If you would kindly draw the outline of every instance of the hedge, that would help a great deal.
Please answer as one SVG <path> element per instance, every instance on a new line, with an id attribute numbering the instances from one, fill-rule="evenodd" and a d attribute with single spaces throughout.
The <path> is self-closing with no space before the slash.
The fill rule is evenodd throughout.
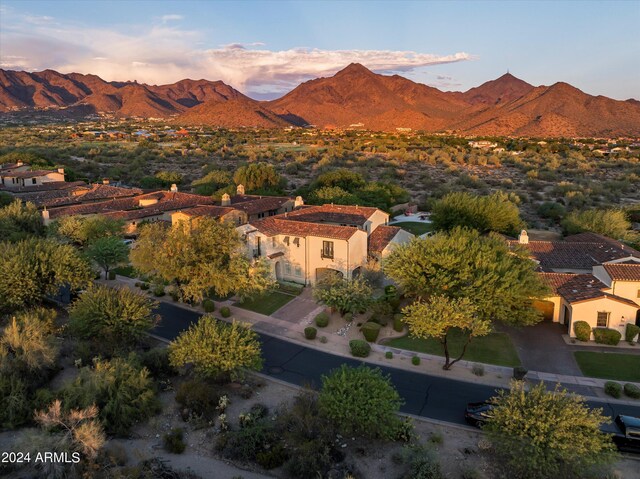
<path id="1" fill-rule="evenodd" d="M 223 318 L 228 318 L 231 316 L 231 312 L 229 308 L 230 307 L 225 306 L 220 309 L 220 313 Z"/>
<path id="2" fill-rule="evenodd" d="M 639 387 L 634 384 L 630 383 L 626 383 L 624 386 L 624 394 L 629 397 L 635 399 L 640 399 L 640 387 Z"/>
<path id="3" fill-rule="evenodd" d="M 576 321 L 573 326 L 574 332 L 576 337 L 579 341 L 588 342 L 591 336 L 591 327 L 587 322 L 583 321 Z"/>
<path id="4" fill-rule="evenodd" d="M 349 312 L 348 312 L 343 315 L 343 319 L 347 322 L 351 322 L 353 319 L 353 313 Z"/>
<path id="5" fill-rule="evenodd" d="M 393 322 L 393 329 L 397 332 L 402 332 L 404 329 L 404 315 L 398 313 L 394 315 Z"/>
<path id="6" fill-rule="evenodd" d="M 375 342 L 377 339 L 381 328 L 380 324 L 373 322 L 367 322 L 362 326 L 361 331 L 368 342 Z"/>
<path id="7" fill-rule="evenodd" d="M 316 338 L 317 333 L 317 329 L 314 327 L 306 327 L 304 330 L 304 334 L 306 339 L 312 340 Z"/>
<path id="8" fill-rule="evenodd" d="M 637 336 L 640 332 L 640 326 L 630 323 L 629 322 L 626 326 L 625 335 L 625 340 L 628 342 L 632 342 L 636 335 Z"/>
<path id="9" fill-rule="evenodd" d="M 320 312 L 315 318 L 315 322 L 316 326 L 322 328 L 328 326 L 329 322 L 329 317 L 327 313 L 323 312 Z"/>
<path id="10" fill-rule="evenodd" d="M 367 357 L 370 353 L 371 347 L 366 341 L 357 339 L 349 341 L 349 345 L 351 353 L 354 357 Z"/>
<path id="11" fill-rule="evenodd" d="M 205 312 L 210 313 L 215 311 L 215 304 L 213 300 L 209 299 L 205 299 L 202 303 Z"/>
<path id="12" fill-rule="evenodd" d="M 621 397 L 623 388 L 622 387 L 619 383 L 612 381 L 607 381 L 604 386 L 604 390 L 606 394 L 615 398 L 619 398 Z"/>
<path id="13" fill-rule="evenodd" d="M 594 328 L 593 332 L 595 341 L 596 343 L 610 345 L 617 345 L 621 339 L 622 335 L 619 331 L 613 329 L 601 328 Z"/>
<path id="14" fill-rule="evenodd" d="M 412 364 L 417 366 L 418 365 L 419 365 L 421 361 L 419 356 L 413 356 L 411 360 Z"/>

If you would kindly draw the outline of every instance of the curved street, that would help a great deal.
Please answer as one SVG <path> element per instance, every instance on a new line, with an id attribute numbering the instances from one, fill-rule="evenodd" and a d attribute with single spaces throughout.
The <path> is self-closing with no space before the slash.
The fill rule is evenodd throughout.
<path id="1" fill-rule="evenodd" d="M 406 413 L 458 424 L 464 424 L 463 412 L 467 403 L 485 400 L 495 394 L 495 387 L 466 382 L 398 369 L 392 367 L 376 366 L 391 377 L 392 382 L 405 402 L 401 410 Z M 362 362 L 356 360 L 323 352 L 316 349 L 306 347 L 264 334 L 259 333 L 264 361 L 262 373 L 290 383 L 302 386 L 308 385 L 318 387 L 321 382 L 321 377 L 342 364 L 357 365 Z M 156 310 L 162 318 L 160 324 L 152 331 L 155 335 L 171 341 L 182 331 L 198 320 L 200 314 L 162 301 Z M 640 417 L 640 406 L 635 406 L 598 401 L 589 401 L 590 407 L 603 407 L 605 413 L 614 416 L 618 414 L 627 414 Z"/>

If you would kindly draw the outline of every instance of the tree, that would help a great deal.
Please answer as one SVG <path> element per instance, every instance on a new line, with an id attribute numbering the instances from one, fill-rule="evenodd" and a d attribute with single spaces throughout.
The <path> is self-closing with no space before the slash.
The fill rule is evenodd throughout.
<path id="1" fill-rule="evenodd" d="M 34 204 L 29 202 L 23 205 L 20 200 L 16 200 L 0 209 L 0 237 L 4 241 L 16 241 L 34 236 L 43 236 L 45 231 L 42 218 L 40 212 Z"/>
<path id="2" fill-rule="evenodd" d="M 259 190 L 265 190 L 276 189 L 280 186 L 281 178 L 273 166 L 265 162 L 253 163 L 242 166 L 236 170 L 233 179 L 236 185 L 243 184 L 247 192 Z"/>
<path id="3" fill-rule="evenodd" d="M 235 379 L 242 376 L 242 369 L 260 370 L 262 366 L 261 350 L 257 334 L 247 325 L 234 321 L 230 324 L 216 320 L 212 315 L 205 315 L 200 318 L 197 324 L 191 325 L 189 329 L 181 333 L 170 345 L 170 362 L 175 367 L 182 367 L 188 364 L 193 364 L 195 373 L 205 378 L 228 377 Z"/>
<path id="4" fill-rule="evenodd" d="M 312 191 L 308 197 L 309 204 L 316 204 L 320 205 L 324 204 L 333 203 L 344 205 L 353 205 L 362 204 L 358 196 L 347 191 L 340 187 L 334 186 L 335 187 L 324 186 Z"/>
<path id="5" fill-rule="evenodd" d="M 14 243 L 0 242 L 0 311 L 12 311 L 40 303 L 46 296 L 55 295 L 62 286 L 68 286 L 75 290 L 87 286 L 93 278 L 93 273 L 87 261 L 81 257 L 75 248 L 69 245 L 63 245 L 48 239 L 31 238 Z"/>
<path id="6" fill-rule="evenodd" d="M 115 236 L 106 236 L 97 239 L 90 243 L 86 251 L 87 256 L 98 264 L 105 271 L 105 279 L 108 279 L 109 271 L 114 267 L 123 263 L 128 259 L 129 251 L 129 247 L 119 238 Z"/>
<path id="7" fill-rule="evenodd" d="M 337 310 L 343 315 L 349 312 L 353 314 L 363 311 L 372 303 L 372 289 L 365 280 L 358 278 L 348 280 L 335 273 L 327 273 L 318 280 L 313 290 L 313 295 L 315 300 Z"/>
<path id="8" fill-rule="evenodd" d="M 613 458 L 614 446 L 609 435 L 600 431 L 600 427 L 609 421 L 600 409 L 589 409 L 582 398 L 556 386 L 555 391 L 547 391 L 543 383 L 533 387 L 527 392 L 523 381 L 513 381 L 509 392 L 502 390 L 491 401 L 494 406 L 484 428 L 489 434 L 501 468 L 508 477 L 516 479 L 545 479 L 587 477 L 587 472 L 594 467 L 606 464 Z"/>
<path id="9" fill-rule="evenodd" d="M 182 183 L 184 177 L 180 173 L 175 171 L 171 171 L 161 170 L 155 174 L 155 178 L 161 181 L 163 186 L 169 186 L 174 184 L 178 185 Z"/>
<path id="10" fill-rule="evenodd" d="M 81 246 L 85 246 L 90 243 L 98 239 L 106 237 L 111 237 L 122 238 L 124 234 L 124 221 L 120 219 L 116 219 L 102 215 L 88 216 L 90 217 L 68 216 L 64 217 L 56 221 L 52 224 L 52 230 L 58 235 L 68 239 L 73 242 Z"/>
<path id="11" fill-rule="evenodd" d="M 481 319 L 477 317 L 474 306 L 468 298 L 460 298 L 452 299 L 445 296 L 436 295 L 423 302 L 415 302 L 403 309 L 404 321 L 408 326 L 411 336 L 418 338 L 433 338 L 438 340 L 443 346 L 445 358 L 444 370 L 448 370 L 463 357 L 469 344 L 473 338 L 487 335 L 491 329 L 491 323 L 486 319 Z M 467 334 L 467 340 L 464 345 L 461 354 L 451 362 L 448 341 L 448 335 L 452 328 L 458 329 Z"/>
<path id="12" fill-rule="evenodd" d="M 152 310 L 158 305 L 146 295 L 126 288 L 111 288 L 104 286 L 95 286 L 82 293 L 70 308 L 69 328 L 77 336 L 85 339 L 96 338 L 115 346 L 135 344 L 158 323 L 158 319 Z"/>
<path id="13" fill-rule="evenodd" d="M 201 195 L 210 196 L 220 189 L 232 184 L 232 179 L 229 172 L 221 170 L 213 170 L 208 172 L 205 176 L 192 182 L 192 185 L 196 193 Z"/>
<path id="14" fill-rule="evenodd" d="M 621 240 L 630 239 L 633 234 L 631 230 L 631 224 L 625 211 L 617 209 L 591 209 L 593 210 L 575 211 L 570 213 L 563 222 L 563 226 L 567 234 L 575 234 L 587 231 L 597 233 L 615 239 Z"/>
<path id="15" fill-rule="evenodd" d="M 343 365 L 326 376 L 322 376 L 322 387 L 319 394 L 319 404 L 322 412 L 333 421 L 338 430 L 347 435 L 356 434 L 370 437 L 393 438 L 396 434 L 401 421 L 396 415 L 402 403 L 400 396 L 392 385 L 388 376 L 383 375 L 380 369 L 368 367 L 364 365 L 354 368 Z"/>
<path id="16" fill-rule="evenodd" d="M 319 175 L 314 182 L 314 189 L 325 187 L 338 187 L 348 192 L 350 192 L 362 188 L 366 183 L 365 179 L 358 173 L 346 168 L 338 168 Z"/>
<path id="17" fill-rule="evenodd" d="M 212 289 L 221 297 L 233 292 L 245 297 L 261 294 L 273 288 L 275 284 L 264 259 L 249 260 L 243 252 L 243 244 L 233 225 L 218 222 L 209 218 L 203 218 L 192 228 L 175 227 L 168 229 L 159 224 L 149 224 L 141 227 L 138 239 L 130 254 L 131 263 L 141 272 L 156 275 L 167 281 L 174 282 L 185 299 L 201 301 L 208 290 Z"/>
<path id="18" fill-rule="evenodd" d="M 523 224 L 519 214 L 516 197 L 501 192 L 497 192 L 489 196 L 475 196 L 465 192 L 455 192 L 447 195 L 435 203 L 432 209 L 431 219 L 436 230 L 449 231 L 457 227 L 466 227 L 476 229 L 484 233 L 491 231 L 514 235 L 522 228 Z"/>
<path id="19" fill-rule="evenodd" d="M 536 264 L 530 260 L 528 251 L 520 247 L 511 247 L 498 235 L 483 236 L 475 230 L 457 228 L 448 233 L 439 233 L 429 238 L 415 239 L 394 249 L 383 262 L 384 272 L 404 290 L 405 295 L 424 302 L 433 296 L 444 296 L 451 299 L 467 298 L 475 309 L 477 318 L 482 321 L 498 321 L 510 324 L 530 325 L 540 321 L 541 315 L 533 306 L 533 301 L 550 296 L 548 288 L 536 272 Z"/>

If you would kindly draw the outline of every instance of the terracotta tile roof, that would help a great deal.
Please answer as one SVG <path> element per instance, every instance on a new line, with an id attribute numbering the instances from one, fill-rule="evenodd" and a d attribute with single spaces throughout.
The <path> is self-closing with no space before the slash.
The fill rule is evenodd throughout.
<path id="1" fill-rule="evenodd" d="M 558 290 L 567 283 L 571 281 L 577 274 L 565 273 L 553 273 L 543 272 L 539 274 L 545 283 L 547 283 L 552 290 L 555 295 L 559 294 Z"/>
<path id="2" fill-rule="evenodd" d="M 395 226 L 390 226 L 380 225 L 369 235 L 368 242 L 368 247 L 369 253 L 381 253 L 384 249 L 398 233 L 402 229 Z"/>
<path id="3" fill-rule="evenodd" d="M 52 173 L 58 173 L 58 170 L 32 170 L 28 171 L 17 171 L 3 172 L 3 176 L 7 177 L 22 178 L 32 178 L 41 176 L 45 176 Z"/>
<path id="4" fill-rule="evenodd" d="M 270 211 L 277 210 L 283 206 L 287 202 L 292 200 L 288 197 L 267 196 L 245 195 L 236 195 L 231 198 L 231 206 L 236 209 L 243 211 L 248 215 L 253 215 L 261 213 L 265 213 Z"/>
<path id="5" fill-rule="evenodd" d="M 233 208 L 229 207 L 225 207 L 213 205 L 207 205 L 205 206 L 198 206 L 181 210 L 180 212 L 188 216 L 196 217 L 199 216 L 207 216 L 217 218 L 232 212 L 237 211 Z"/>
<path id="6" fill-rule="evenodd" d="M 53 181 L 51 182 L 47 182 L 39 185 L 23 186 L 16 186 L 11 188 L 7 188 L 6 185 L 0 185 L 0 189 L 6 190 L 11 194 L 20 196 L 20 198 L 25 198 L 25 195 L 33 193 L 56 191 L 61 191 L 87 185 L 84 181 L 69 182 L 61 181 Z"/>
<path id="7" fill-rule="evenodd" d="M 302 221 L 318 223 L 322 222 L 363 226 L 367 221 L 377 210 L 377 208 L 369 207 L 325 204 L 321 206 L 308 206 L 297 210 L 287 214 L 287 218 L 297 221 Z"/>
<path id="8" fill-rule="evenodd" d="M 282 215 L 275 217 L 270 217 L 251 222 L 249 224 L 267 236 L 274 236 L 280 234 L 303 237 L 309 236 L 330 238 L 334 239 L 347 240 L 360 230 L 354 227 L 330 225 L 297 221 L 293 221 L 288 219 L 284 219 Z"/>
<path id="9" fill-rule="evenodd" d="M 61 206 L 72 205 L 111 199 L 118 198 L 130 197 L 142 194 L 142 190 L 135 188 L 125 188 L 99 184 L 94 184 L 90 185 L 82 184 L 70 189 L 31 194 L 20 196 L 26 201 L 32 201 L 39 207 L 45 206 L 49 208 Z"/>
<path id="10" fill-rule="evenodd" d="M 609 288 L 599 280 L 590 274 L 572 274 L 550 273 L 540 273 L 542 277 L 551 287 L 554 291 L 554 294 L 562 296 L 568 303 L 574 303 L 603 298 L 609 299 L 638 307 L 640 306 L 631 300 L 617 296 L 607 292 Z"/>
<path id="11" fill-rule="evenodd" d="M 605 270 L 613 280 L 624 281 L 640 282 L 640 263 L 631 264 L 627 263 L 621 264 L 613 263 L 603 264 Z"/>

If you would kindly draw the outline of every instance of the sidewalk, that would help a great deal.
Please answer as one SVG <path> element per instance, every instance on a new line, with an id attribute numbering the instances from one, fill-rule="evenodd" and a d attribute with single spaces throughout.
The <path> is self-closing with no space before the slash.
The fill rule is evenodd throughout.
<path id="1" fill-rule="evenodd" d="M 449 372 L 442 369 L 444 361 L 443 357 L 399 349 L 372 343 L 372 353 L 366 358 L 360 358 L 363 362 L 412 371 L 455 380 L 504 388 L 508 388 L 513 374 L 513 368 L 487 364 L 482 364 L 485 373 L 481 376 L 473 374 L 472 369 L 474 365 L 481 364 L 463 360 L 457 362 Z M 215 302 L 217 317 L 221 319 L 218 313 L 221 307 L 226 306 L 230 309 L 232 318 L 238 321 L 248 323 L 258 332 L 277 337 L 309 348 L 313 348 L 324 352 L 353 359 L 349 349 L 349 340 L 344 334 L 344 326 L 337 330 L 335 326 L 318 329 L 316 340 L 307 340 L 304 336 L 304 329 L 311 325 L 315 326 L 314 321 L 316 310 L 294 322 L 265 315 L 234 306 L 235 300 L 230 300 Z M 586 397 L 586 399 L 605 400 L 609 402 L 639 406 L 640 401 L 626 400 L 617 400 L 604 394 L 604 383 L 608 381 L 603 379 L 545 373 L 530 370 L 525 378 L 533 384 L 543 381 L 549 386 L 553 387 L 558 383 L 568 390 Z M 118 275 L 115 281 L 98 280 L 102 284 L 113 286 L 117 285 L 137 290 L 134 283 L 138 280 Z M 153 299 L 192 311 L 204 314 L 202 307 L 195 307 L 174 301 L 166 297 Z M 419 365 L 413 365 L 410 360 L 417 355 L 421 360 Z M 388 350 L 393 353 L 393 359 L 386 359 L 385 354 Z M 296 300 L 296 298 L 282 307 L 285 308 Z M 322 337 L 327 338 L 325 343 L 319 342 Z"/>

